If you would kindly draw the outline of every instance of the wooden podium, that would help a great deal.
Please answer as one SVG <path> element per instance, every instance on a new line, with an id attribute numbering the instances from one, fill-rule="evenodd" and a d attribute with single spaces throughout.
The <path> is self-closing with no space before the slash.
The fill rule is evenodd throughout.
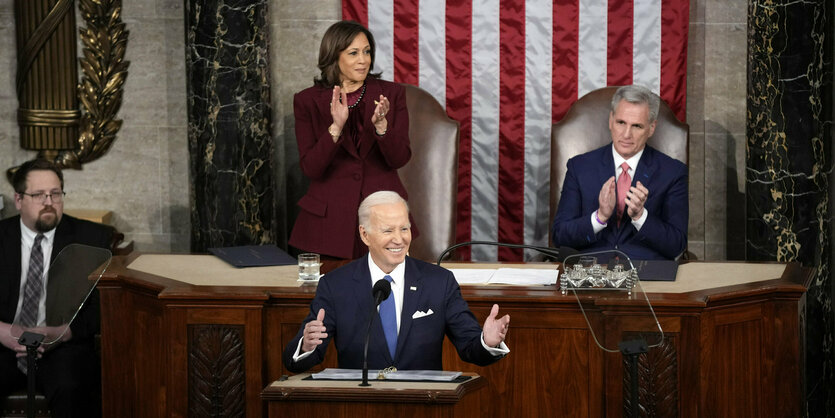
<path id="1" fill-rule="evenodd" d="M 265 416 L 266 408 L 278 411 L 303 402 L 278 401 L 282 388 L 265 388 L 287 373 L 281 358 L 282 351 L 298 332 L 317 287 L 296 282 L 298 266 L 237 269 L 212 256 L 135 254 L 115 258 L 97 286 L 101 294 L 103 407 L 105 417 Z M 802 408 L 802 341 L 804 293 L 814 271 L 796 264 L 701 262 L 680 265 L 675 282 L 646 282 L 642 284 L 664 331 L 664 344 L 640 359 L 641 370 L 647 370 L 639 404 L 648 406 L 655 416 L 706 417 L 767 417 L 800 416 Z M 481 324 L 495 302 L 512 319 L 507 341 L 511 355 L 485 368 L 462 362 L 451 342 L 444 342 L 443 369 L 475 373 L 483 379 L 485 387 L 453 404 L 405 403 L 409 408 L 444 409 L 468 404 L 472 395 L 483 397 L 481 416 L 509 416 L 624 417 L 625 364 L 621 353 L 606 353 L 596 345 L 574 295 L 562 295 L 557 286 L 470 286 L 462 286 L 462 295 Z M 584 309 L 593 323 L 606 324 L 604 338 L 614 346 L 632 333 L 636 306 L 624 301 L 598 299 Z M 335 344 L 331 344 L 323 364 L 315 368 L 337 367 Z M 328 403 L 335 411 L 370 400 Z M 427 400 L 441 396 L 426 390 L 408 395 Z M 399 402 L 373 406 L 394 410 Z M 374 392 L 378 401 L 384 392 Z"/>
<path id="2" fill-rule="evenodd" d="M 489 411 L 483 409 L 488 403 L 483 398 L 486 393 L 482 388 L 486 386 L 485 378 L 473 373 L 466 373 L 461 376 L 467 379 L 462 382 L 405 382 L 378 380 L 371 380 L 369 387 L 360 387 L 356 381 L 318 380 L 309 379 L 310 373 L 305 373 L 272 383 L 262 391 L 262 399 L 268 403 L 269 417 L 285 417 L 326 416 L 332 418 L 350 418 L 380 416 L 405 416 L 462 418 L 489 416 Z"/>

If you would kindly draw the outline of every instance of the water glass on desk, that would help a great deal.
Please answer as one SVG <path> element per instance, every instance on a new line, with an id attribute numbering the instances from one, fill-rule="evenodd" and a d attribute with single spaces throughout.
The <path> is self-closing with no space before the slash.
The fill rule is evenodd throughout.
<path id="1" fill-rule="evenodd" d="M 320 259 L 319 254 L 313 253 L 303 253 L 298 256 L 299 276 L 299 280 L 306 281 L 314 281 L 319 279 L 320 275 Z"/>

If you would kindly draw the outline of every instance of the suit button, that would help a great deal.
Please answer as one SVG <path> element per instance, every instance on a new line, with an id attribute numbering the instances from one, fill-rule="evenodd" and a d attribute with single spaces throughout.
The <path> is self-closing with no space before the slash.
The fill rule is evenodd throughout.
<path id="1" fill-rule="evenodd" d="M 361 180 L 361 175 L 359 174 L 354 174 L 353 177 L 354 180 L 357 181 Z"/>

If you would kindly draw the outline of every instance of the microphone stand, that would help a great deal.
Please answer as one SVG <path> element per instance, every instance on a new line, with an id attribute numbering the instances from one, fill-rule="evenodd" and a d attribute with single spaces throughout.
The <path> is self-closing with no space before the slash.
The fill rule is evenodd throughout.
<path id="1" fill-rule="evenodd" d="M 35 407 L 34 403 L 35 395 L 35 379 L 36 369 L 35 364 L 37 360 L 37 350 L 46 336 L 28 331 L 22 334 L 18 341 L 19 344 L 26 346 L 27 350 L 27 417 L 32 418 L 35 416 Z"/>
<path id="2" fill-rule="evenodd" d="M 534 250 L 553 258 L 558 259 L 560 258 L 560 251 L 554 248 L 537 246 L 525 244 L 519 244 L 505 243 L 490 241 L 469 241 L 455 244 L 449 247 L 442 252 L 439 257 L 436 264 L 439 266 L 447 254 L 456 249 L 461 247 L 475 245 L 488 245 L 513 248 L 529 249 Z"/>
<path id="3" fill-rule="evenodd" d="M 362 374 L 362 382 L 358 385 L 363 387 L 370 386 L 370 383 L 368 383 L 368 368 L 367 355 L 370 337 L 370 329 L 375 315 L 372 313 L 371 317 L 369 321 L 367 330 L 366 335 L 364 349 L 363 365 Z"/>
<path id="4" fill-rule="evenodd" d="M 388 298 L 391 292 L 390 282 L 384 280 L 379 280 L 374 285 L 372 292 L 374 303 L 371 310 L 371 317 L 369 318 L 365 341 L 364 348 L 362 378 L 362 382 L 358 385 L 363 387 L 370 386 L 368 382 L 368 363 L 367 359 L 368 355 L 368 350 L 370 338 L 370 330 L 375 316 L 379 316 L 376 313 L 376 309 L 382 301 Z"/>

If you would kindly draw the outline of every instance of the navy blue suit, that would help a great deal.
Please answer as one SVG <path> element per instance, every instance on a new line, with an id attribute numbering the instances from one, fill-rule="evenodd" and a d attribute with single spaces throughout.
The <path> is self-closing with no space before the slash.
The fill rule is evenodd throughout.
<path id="1" fill-rule="evenodd" d="M 636 230 L 625 211 L 619 228 L 615 213 L 609 220 L 605 228 L 596 235 L 593 230 L 590 217 L 599 206 L 599 193 L 603 184 L 615 174 L 614 161 L 611 144 L 569 159 L 561 196 L 551 231 L 554 246 L 566 246 L 582 251 L 597 251 L 617 249 L 638 260 L 673 259 L 681 254 L 686 248 L 688 220 L 688 171 L 686 165 L 648 146 L 644 150 L 633 176 L 632 187 L 639 181 L 648 189 L 649 194 L 644 206 L 648 216 L 640 231 Z"/>
<path id="2" fill-rule="evenodd" d="M 461 296 L 459 285 L 450 271 L 435 265 L 406 257 L 403 304 L 395 358 L 391 358 L 379 318 L 375 318 L 371 329 L 368 353 L 368 365 L 370 369 L 382 369 L 392 365 L 401 370 L 442 370 L 442 347 L 445 334 L 449 337 L 463 360 L 483 366 L 502 358 L 491 355 L 481 344 L 482 329 Z M 367 255 L 323 276 L 319 283 L 310 311 L 297 334 L 284 350 L 283 361 L 288 370 L 295 373 L 303 372 L 323 361 L 328 344 L 332 341 L 336 344 L 339 368 L 361 369 L 363 365 L 363 352 L 367 326 L 373 307 L 371 280 Z M 294 363 L 292 358 L 303 335 L 304 324 L 315 319 L 320 307 L 325 309 L 324 323 L 329 337 L 308 356 Z M 415 319 L 411 318 L 416 311 L 428 312 L 431 308 L 433 314 Z"/>

